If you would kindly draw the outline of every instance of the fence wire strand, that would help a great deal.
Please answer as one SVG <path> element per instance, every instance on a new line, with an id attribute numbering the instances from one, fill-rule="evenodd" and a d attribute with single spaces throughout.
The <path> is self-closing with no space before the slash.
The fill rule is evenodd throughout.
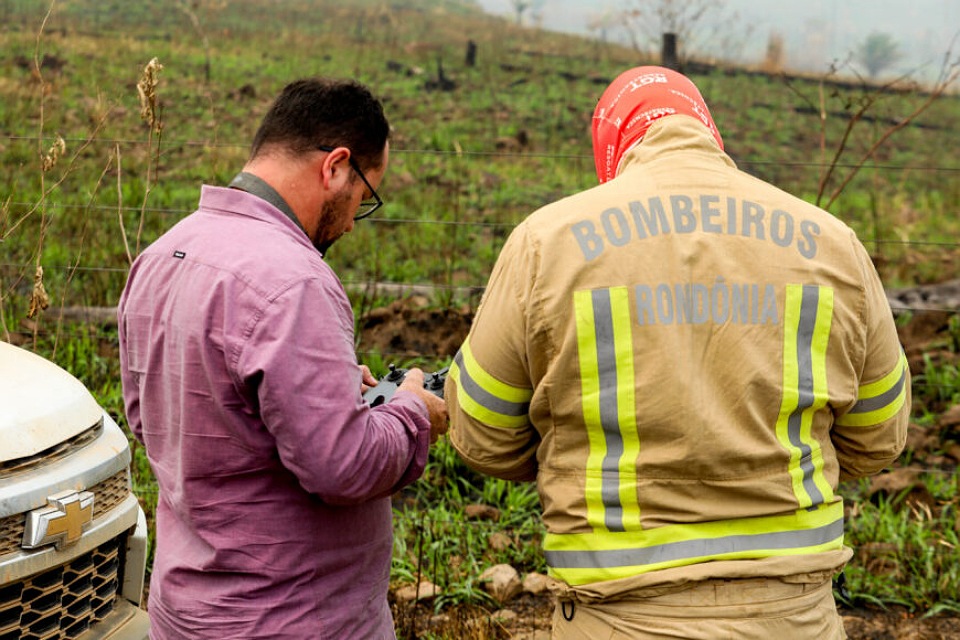
<path id="1" fill-rule="evenodd" d="M 826 167 L 872 169 L 888 171 L 914 171 L 960 173 L 960 166 L 954 166 L 891 164 L 875 164 L 863 165 L 853 162 L 780 161 L 738 158 L 739 163 L 754 166 L 780 166 L 816 168 Z M 391 148 L 391 154 L 429 155 L 463 157 L 517 157 L 562 160 L 593 161 L 593 156 L 586 154 L 569 154 L 528 151 L 488 150 L 474 150 L 460 149 L 456 150 L 399 148 Z M 222 149 L 248 149 L 248 144 L 228 142 L 164 139 L 164 148 L 189 147 L 196 147 Z M 150 144 L 145 140 L 108 138 L 63 138 L 66 143 L 142 146 Z M 8 134 L 0 136 L 11 141 L 43 143 L 55 141 L 57 136 L 45 136 Z"/>

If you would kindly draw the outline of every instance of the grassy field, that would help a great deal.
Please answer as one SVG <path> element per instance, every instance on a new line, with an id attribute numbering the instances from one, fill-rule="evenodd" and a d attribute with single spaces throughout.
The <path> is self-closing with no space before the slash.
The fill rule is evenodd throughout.
<path id="1" fill-rule="evenodd" d="M 520 29 L 508 21 L 481 15 L 467 3 L 425 0 L 332 2 L 299 0 L 267 3 L 249 0 L 131 3 L 114 0 L 76 0 L 45 6 L 31 0 L 0 0 L 0 249 L 0 337 L 34 347 L 79 376 L 123 423 L 114 328 L 68 320 L 74 308 L 115 306 L 132 256 L 196 206 L 200 183 L 225 184 L 243 164 L 254 129 L 273 96 L 288 80 L 307 75 L 354 76 L 382 97 L 393 126 L 392 163 L 381 190 L 387 206 L 334 247 L 329 260 L 351 290 L 358 317 L 390 300 L 373 282 L 428 287 L 438 308 L 473 303 L 505 238 L 516 223 L 540 205 L 595 184 L 589 137 L 590 116 L 601 91 L 622 70 L 651 60 L 633 51 L 563 35 Z M 858 231 L 873 253 L 885 284 L 894 287 L 943 281 L 960 273 L 956 239 L 960 230 L 960 99 L 948 94 L 925 106 L 930 94 L 902 83 L 896 91 L 832 83 L 833 77 L 788 78 L 719 66 L 689 70 L 707 100 L 730 153 L 739 166 L 808 200 L 820 202 Z M 476 580 L 485 566 L 509 561 L 522 572 L 543 571 L 536 495 L 532 487 L 485 480 L 464 469 L 447 445 L 434 450 L 427 474 L 404 496 L 419 508 L 397 511 L 396 584 L 428 576 L 444 589 L 437 608 L 459 603 L 492 604 Z M 878 497 L 865 483 L 847 487 L 845 496 L 858 507 L 848 526 L 848 542 L 855 547 L 882 540 L 902 572 L 896 580 L 854 562 L 849 571 L 852 594 L 862 602 L 901 604 L 919 612 L 960 611 L 956 511 L 960 493 L 955 463 L 924 469 L 920 481 L 938 507 L 928 514 L 909 508 L 906 493 Z M 958 400 L 956 332 L 915 382 L 917 425 L 930 428 Z M 135 484 L 149 512 L 157 491 L 141 451 L 136 453 Z M 498 523 L 466 521 L 463 510 L 470 503 L 495 504 L 502 512 Z M 407 363 L 411 354 L 368 350 L 360 343 L 362 358 L 381 371 L 385 362 Z M 153 95 L 153 127 L 142 118 L 137 84 Z M 502 551 L 490 551 L 487 539 L 499 531 L 512 540 Z M 144 78 L 144 68 L 155 58 L 161 66 L 154 85 Z M 476 66 L 466 65 L 465 49 L 471 39 L 478 47 Z M 442 354 L 428 354 L 418 362 L 429 369 L 444 363 Z M 435 89 L 441 67 L 453 90 Z M 44 301 L 46 312 L 29 313 Z"/>

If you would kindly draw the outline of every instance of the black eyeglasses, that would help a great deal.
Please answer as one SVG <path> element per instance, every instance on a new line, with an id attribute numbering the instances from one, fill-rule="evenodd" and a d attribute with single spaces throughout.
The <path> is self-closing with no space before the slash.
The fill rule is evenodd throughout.
<path id="1" fill-rule="evenodd" d="M 366 178 L 352 154 L 348 159 L 349 164 L 358 175 L 369 190 L 371 194 L 371 198 L 361 202 L 359 208 L 358 213 L 354 216 L 354 220 L 360 220 L 369 216 L 384 204 L 381 198 Z M 316 149 L 327 152 L 332 152 L 335 148 L 321 145 Z"/>

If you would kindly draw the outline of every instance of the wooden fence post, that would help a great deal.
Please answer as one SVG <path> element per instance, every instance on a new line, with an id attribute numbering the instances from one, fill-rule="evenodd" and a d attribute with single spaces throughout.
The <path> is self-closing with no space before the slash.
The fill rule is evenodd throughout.
<path id="1" fill-rule="evenodd" d="M 469 40 L 467 44 L 466 54 L 466 58 L 465 62 L 467 67 L 475 67 L 476 62 L 477 48 L 477 44 L 473 40 Z"/>
<path id="2" fill-rule="evenodd" d="M 679 70 L 679 62 L 677 50 L 677 35 L 674 33 L 662 33 L 661 66 L 674 70 Z"/>

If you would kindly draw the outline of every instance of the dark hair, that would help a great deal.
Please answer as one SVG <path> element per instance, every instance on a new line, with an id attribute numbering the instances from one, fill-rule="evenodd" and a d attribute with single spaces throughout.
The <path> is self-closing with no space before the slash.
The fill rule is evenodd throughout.
<path id="1" fill-rule="evenodd" d="M 378 167 L 382 162 L 382 154 L 389 135 L 389 126 L 380 103 L 365 86 L 355 81 L 323 78 L 310 78 L 296 81 L 287 85 L 276 99 L 263 119 L 251 145 L 251 158 L 256 157 L 264 147 L 280 146 L 295 155 L 317 150 L 318 146 L 347 147 L 362 168 Z"/>

